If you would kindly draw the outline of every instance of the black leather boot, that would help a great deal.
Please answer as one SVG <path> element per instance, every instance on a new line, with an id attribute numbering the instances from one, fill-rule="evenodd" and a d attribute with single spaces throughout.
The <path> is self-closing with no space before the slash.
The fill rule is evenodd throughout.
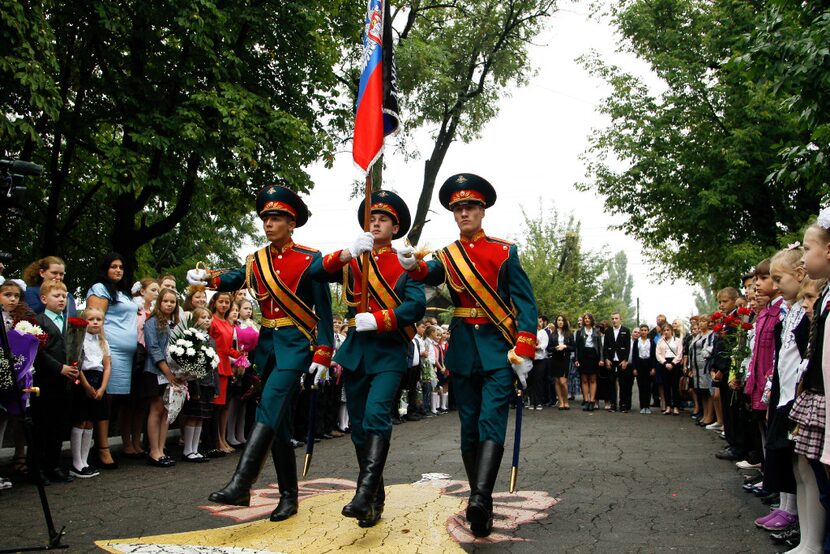
<path id="1" fill-rule="evenodd" d="M 368 435 L 365 445 L 363 460 L 365 464 L 364 477 L 358 484 L 355 496 L 342 510 L 342 515 L 360 520 L 374 520 L 374 507 L 381 478 L 389 448 L 389 442 L 381 436 L 375 435 Z"/>
<path id="2" fill-rule="evenodd" d="M 383 478 L 381 477 L 377 492 L 373 506 L 373 516 L 371 519 L 359 520 L 358 523 L 360 528 L 367 528 L 375 526 L 381 518 L 385 504 L 385 491 Z"/>
<path id="3" fill-rule="evenodd" d="M 462 451 L 462 458 L 471 493 L 475 487 L 476 475 L 477 450 L 471 450 L 469 451 Z"/>
<path id="4" fill-rule="evenodd" d="M 289 443 L 274 443 L 272 454 L 276 470 L 279 488 L 281 496 L 278 504 L 271 514 L 270 520 L 274 522 L 282 521 L 296 514 L 298 510 L 298 490 L 296 457 L 293 446 Z"/>
<path id="5" fill-rule="evenodd" d="M 356 489 L 359 488 L 361 483 L 366 479 L 366 475 L 365 447 L 360 447 L 355 443 L 355 452 L 359 467 L 359 473 L 356 482 Z M 352 514 L 354 508 L 352 503 L 354 498 L 341 509 L 341 514 L 347 517 L 354 517 L 347 514 Z"/>
<path id="6" fill-rule="evenodd" d="M 213 502 L 227 505 L 244 506 L 250 506 L 250 491 L 251 487 L 258 477 L 274 437 L 274 432 L 270 426 L 257 422 L 252 429 L 251 434 L 241 455 L 236 469 L 229 483 L 222 489 L 210 494 L 209 500 Z"/>
<path id="7" fill-rule="evenodd" d="M 477 457 L 475 487 L 473 487 L 466 512 L 466 518 L 470 522 L 471 530 L 476 537 L 486 537 L 491 533 L 493 523 L 492 508 L 492 494 L 504 451 L 504 447 L 492 441 L 484 441 L 479 444 Z"/>

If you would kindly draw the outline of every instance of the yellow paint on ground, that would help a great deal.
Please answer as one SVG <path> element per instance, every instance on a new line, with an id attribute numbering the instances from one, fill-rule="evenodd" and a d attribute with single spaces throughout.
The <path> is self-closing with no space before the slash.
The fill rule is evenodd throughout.
<path id="1" fill-rule="evenodd" d="M 128 539 L 97 541 L 97 546 L 112 553 L 121 552 L 114 546 L 118 544 L 149 545 L 176 545 L 248 548 L 263 551 L 294 553 L 302 551 L 320 553 L 341 551 L 382 552 L 465 552 L 447 531 L 447 520 L 465 507 L 466 499 L 458 496 L 443 495 L 438 487 L 405 484 L 386 487 L 387 497 L 382 519 L 375 527 L 367 529 L 360 528 L 356 520 L 343 517 L 339 511 L 353 496 L 352 491 L 318 495 L 302 500 L 298 514 L 283 522 L 275 523 L 265 520 L 212 529 Z"/>

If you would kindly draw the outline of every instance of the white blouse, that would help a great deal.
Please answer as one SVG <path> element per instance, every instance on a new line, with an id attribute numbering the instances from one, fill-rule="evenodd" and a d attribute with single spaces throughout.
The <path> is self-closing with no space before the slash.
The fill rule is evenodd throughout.
<path id="1" fill-rule="evenodd" d="M 103 360 L 105 356 L 104 351 L 101 347 L 99 340 L 99 335 L 91 334 L 87 332 L 84 339 L 83 352 L 83 360 L 81 366 L 81 370 L 103 371 Z"/>

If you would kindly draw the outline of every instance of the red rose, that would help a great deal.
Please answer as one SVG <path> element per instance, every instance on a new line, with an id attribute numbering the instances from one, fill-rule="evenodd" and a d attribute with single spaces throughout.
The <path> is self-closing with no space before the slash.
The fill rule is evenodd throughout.
<path id="1" fill-rule="evenodd" d="M 738 315 L 744 316 L 752 314 L 749 308 L 745 307 L 739 307 L 737 310 Z"/>
<path id="2" fill-rule="evenodd" d="M 724 329 L 724 325 L 723 325 L 719 323 L 713 327 L 713 331 L 717 333 L 718 333 Z"/>
<path id="3" fill-rule="evenodd" d="M 741 327 L 745 330 L 750 330 L 754 327 L 753 326 L 751 323 L 747 323 L 745 322 L 741 324 Z"/>
<path id="4" fill-rule="evenodd" d="M 731 326 L 735 326 L 740 323 L 739 319 L 735 317 L 730 315 L 725 318 L 724 321 L 725 324 Z"/>
<path id="5" fill-rule="evenodd" d="M 69 317 L 68 322 L 69 326 L 76 328 L 84 328 L 88 325 L 88 321 L 84 319 L 76 317 Z"/>
<path id="6" fill-rule="evenodd" d="M 719 311 L 715 312 L 714 312 L 711 317 L 714 319 L 720 319 L 725 315 L 721 312 Z"/>

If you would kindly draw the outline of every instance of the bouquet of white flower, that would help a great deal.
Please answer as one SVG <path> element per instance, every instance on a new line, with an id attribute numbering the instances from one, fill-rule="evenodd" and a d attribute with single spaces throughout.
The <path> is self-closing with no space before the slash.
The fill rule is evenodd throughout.
<path id="1" fill-rule="evenodd" d="M 210 344 L 210 337 L 206 332 L 189 326 L 175 328 L 171 335 L 168 350 L 168 354 L 172 361 L 170 368 L 176 376 L 188 380 L 194 380 L 203 378 L 219 365 L 219 357 Z"/>

